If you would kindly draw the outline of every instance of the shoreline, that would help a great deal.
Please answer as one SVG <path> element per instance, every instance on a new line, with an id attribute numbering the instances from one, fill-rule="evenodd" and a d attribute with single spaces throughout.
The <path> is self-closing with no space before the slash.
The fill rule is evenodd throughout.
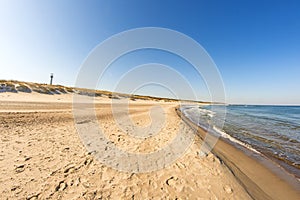
<path id="1" fill-rule="evenodd" d="M 269 148 L 271 147 L 272 143 L 272 139 L 270 140 L 271 142 L 266 143 L 261 146 L 256 144 L 252 142 L 247 142 L 247 138 L 241 138 L 237 137 L 237 138 L 232 135 L 228 129 L 228 125 L 226 129 L 225 122 L 223 129 L 221 130 L 215 127 L 213 127 L 212 131 L 216 134 L 221 136 L 221 138 L 226 138 L 226 140 L 230 140 L 230 141 L 236 148 L 240 148 L 240 146 L 246 147 L 246 148 L 259 154 L 263 155 L 274 162 L 286 171 L 293 176 L 295 176 L 300 182 L 300 168 L 299 161 L 298 163 L 296 159 L 293 160 L 289 159 L 289 155 L 288 153 L 286 157 L 279 156 L 283 153 L 278 153 L 276 148 Z M 296 139 L 290 138 L 285 139 L 281 143 L 292 141 L 294 144 L 295 140 Z M 205 130 L 206 132 L 207 130 L 206 126 L 200 123 L 199 126 Z M 182 106 L 184 107 L 179 109 L 185 114 L 186 112 L 184 108 L 186 106 Z M 278 131 L 284 132 L 288 130 L 284 129 L 278 129 Z M 269 121 L 273 121 L 274 122 L 278 120 L 270 118 L 269 117 Z M 258 130 L 253 130 L 253 132 L 259 134 Z M 243 125 L 242 121 L 237 125 L 243 126 Z M 293 132 L 291 132 L 291 136 L 295 134 L 297 135 L 297 133 Z M 214 114 L 209 113 L 209 116 L 213 116 Z M 278 151 L 282 150 L 282 145 L 281 148 L 279 147 Z M 259 105 L 254 105 L 252 106 L 259 107 Z M 190 116 L 188 113 L 187 117 L 190 118 Z M 191 121 L 196 123 L 192 118 Z M 299 108 L 299 105 L 294 107 Z M 207 110 L 202 111 L 207 113 Z M 250 129 L 247 131 L 252 132 Z M 274 107 L 273 105 L 271 106 L 270 104 L 270 107 Z M 234 119 L 228 119 L 231 121 Z M 248 139 L 251 138 L 252 137 L 248 137 Z M 265 107 L 267 106 L 263 106 L 261 107 Z M 266 145 L 270 145 L 270 146 L 266 146 Z M 236 108 L 236 105 L 232 105 L 235 106 Z M 286 106 L 283 107 L 286 108 Z M 260 113 L 260 111 L 259 112 L 256 113 Z M 281 137 L 280 134 L 279 137 Z M 285 153 L 284 151 L 283 154 Z"/>
<path id="2" fill-rule="evenodd" d="M 224 163 L 234 175 L 247 192 L 255 199 L 297 199 L 300 195 L 300 182 L 294 175 L 290 174 L 276 163 L 262 154 L 258 154 L 240 145 L 236 144 L 225 138 L 220 137 L 216 144 L 212 150 L 213 154 L 223 161 Z M 206 131 L 200 127 L 196 125 L 183 114 L 177 106 L 176 112 L 186 123 L 197 131 L 197 135 L 203 140 L 206 135 Z"/>

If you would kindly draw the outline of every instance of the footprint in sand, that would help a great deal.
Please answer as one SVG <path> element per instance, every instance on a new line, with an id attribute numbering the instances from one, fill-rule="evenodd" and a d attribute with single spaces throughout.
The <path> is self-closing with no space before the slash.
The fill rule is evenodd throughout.
<path id="1" fill-rule="evenodd" d="M 63 181 L 60 181 L 58 185 L 56 186 L 55 191 L 62 191 L 66 189 L 68 185 Z"/>
<path id="2" fill-rule="evenodd" d="M 18 165 L 15 169 L 15 171 L 16 173 L 20 173 L 24 171 L 25 169 L 25 164 L 21 164 L 23 165 Z"/>

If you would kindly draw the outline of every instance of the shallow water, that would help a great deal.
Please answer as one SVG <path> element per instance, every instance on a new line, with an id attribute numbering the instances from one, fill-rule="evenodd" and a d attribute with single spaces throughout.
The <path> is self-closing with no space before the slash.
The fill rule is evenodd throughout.
<path id="1" fill-rule="evenodd" d="M 219 125 L 213 127 L 214 132 L 222 137 L 225 137 L 236 143 L 240 144 L 255 151 L 257 151 L 267 156 L 298 177 L 300 177 L 300 106 L 264 106 L 250 105 L 246 106 L 242 105 L 230 105 L 226 107 L 226 115 L 223 127 Z M 207 130 L 214 120 L 218 121 L 222 121 L 221 113 L 225 106 L 196 106 L 184 105 L 180 108 L 186 116 L 192 121 L 201 127 Z"/>

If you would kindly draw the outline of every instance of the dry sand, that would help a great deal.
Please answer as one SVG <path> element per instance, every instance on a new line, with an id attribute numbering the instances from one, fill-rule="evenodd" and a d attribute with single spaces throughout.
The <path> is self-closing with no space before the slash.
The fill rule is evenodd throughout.
<path id="1" fill-rule="evenodd" d="M 72 111 L 71 94 L 59 95 L 45 95 L 32 93 L 26 94 L 0 93 L 0 199 L 7 199 L 177 199 L 251 199 L 248 194 L 235 178 L 228 168 L 211 153 L 206 157 L 199 157 L 198 153 L 202 142 L 198 136 L 182 157 L 163 169 L 147 173 L 134 173 L 118 171 L 98 161 L 86 150 L 79 137 L 75 127 Z M 161 131 L 154 137 L 150 137 L 139 143 L 135 142 L 132 137 L 118 129 L 113 119 L 109 99 L 99 98 L 97 102 L 97 116 L 99 120 L 100 127 L 104 129 L 108 138 L 121 147 L 129 151 L 146 152 L 155 151 L 168 143 L 176 135 L 176 128 L 181 120 L 175 111 L 176 103 L 160 103 L 166 112 L 167 119 Z M 131 116 L 136 125 L 145 126 L 150 123 L 149 110 L 156 102 L 138 100 L 130 104 Z M 191 134 L 195 134 L 187 124 L 184 129 Z"/>

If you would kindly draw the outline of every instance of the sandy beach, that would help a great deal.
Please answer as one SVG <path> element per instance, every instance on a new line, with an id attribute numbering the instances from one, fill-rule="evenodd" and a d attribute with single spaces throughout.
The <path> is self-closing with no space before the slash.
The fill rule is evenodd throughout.
<path id="1" fill-rule="evenodd" d="M 300 56 L 300 1 L 140 1 L 136 0 L 126 1 L 37 1 L 0 1 L 0 200 L 191 200 L 300 200 Z"/>
<path id="2" fill-rule="evenodd" d="M 300 184 L 298 179 L 288 173 L 266 157 L 251 151 L 243 146 L 237 146 L 224 138 L 219 138 L 212 151 L 208 153 L 201 151 L 205 140 L 206 132 L 191 122 L 179 109 L 180 102 L 176 100 L 143 96 L 134 96 L 104 91 L 93 91 L 84 89 L 19 82 L 9 82 L 2 85 L 0 96 L 0 142 L 1 146 L 0 159 L 0 199 L 297 199 L 300 195 Z M 190 101 L 184 104 L 204 105 L 208 103 Z"/>
<path id="3" fill-rule="evenodd" d="M 7 93 L 0 93 L 1 97 L 0 102 L 1 107 L 0 118 L 1 145 L 0 162 L 0 193 L 1 199 L 177 199 L 251 199 L 246 190 L 242 187 L 228 168 L 216 157 L 211 153 L 206 157 L 198 157 L 201 141 L 199 137 L 195 137 L 192 144 L 183 155 L 173 163 L 163 169 L 147 173 L 132 173 L 119 171 L 111 168 L 96 160 L 91 153 L 87 151 L 80 139 L 76 130 L 72 113 L 72 94 L 50 95 L 34 93 Z M 166 103 L 141 100 L 133 101 L 130 105 L 130 109 L 136 111 L 131 114 L 134 122 L 142 126 L 149 124 L 149 109 L 155 104 L 159 103 L 164 109 L 167 116 L 165 127 L 154 138 L 150 137 L 141 143 L 135 143 L 130 137 L 118 129 L 114 122 L 108 98 L 99 97 L 97 101 L 96 111 L 99 123 L 108 133 L 107 137 L 114 142 L 129 151 L 148 152 L 161 148 L 174 137 L 174 129 L 181 120 L 175 110 L 177 103 Z M 186 131 L 192 134 L 195 133 L 186 125 Z"/>

